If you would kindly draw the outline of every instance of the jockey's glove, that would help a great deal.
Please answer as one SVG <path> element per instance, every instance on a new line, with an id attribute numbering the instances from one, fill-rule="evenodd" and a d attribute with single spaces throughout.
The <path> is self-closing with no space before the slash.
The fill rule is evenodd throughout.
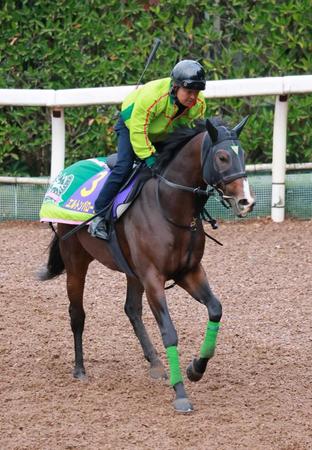
<path id="1" fill-rule="evenodd" d="M 155 163 L 156 159 L 154 155 L 152 155 L 150 156 L 144 160 L 146 164 L 149 168 L 152 168 Z"/>

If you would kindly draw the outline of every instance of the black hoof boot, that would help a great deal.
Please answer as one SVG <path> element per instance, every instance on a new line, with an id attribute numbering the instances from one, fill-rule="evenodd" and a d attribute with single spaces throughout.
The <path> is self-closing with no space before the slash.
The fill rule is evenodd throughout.
<path id="1" fill-rule="evenodd" d="M 194 358 L 192 362 L 188 366 L 186 371 L 188 379 L 193 382 L 196 382 L 200 380 L 203 376 L 204 372 L 201 372 L 203 373 L 197 371 L 195 365 L 197 361 L 195 358 Z"/>

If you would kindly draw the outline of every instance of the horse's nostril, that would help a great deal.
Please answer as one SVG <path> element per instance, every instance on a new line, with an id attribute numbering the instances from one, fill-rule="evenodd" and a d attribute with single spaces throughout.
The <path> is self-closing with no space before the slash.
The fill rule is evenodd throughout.
<path id="1" fill-rule="evenodd" d="M 249 203 L 247 199 L 242 199 L 238 201 L 239 205 L 243 206 L 247 206 Z"/>

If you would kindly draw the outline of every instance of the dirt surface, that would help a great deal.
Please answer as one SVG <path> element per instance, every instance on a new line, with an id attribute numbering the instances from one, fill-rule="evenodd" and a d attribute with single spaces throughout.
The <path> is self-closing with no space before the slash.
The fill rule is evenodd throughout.
<path id="1" fill-rule="evenodd" d="M 67 310 L 68 304 L 65 288 L 65 276 L 44 283 L 36 280 L 35 273 L 47 260 L 46 248 L 51 235 L 47 225 L 31 223 L 0 223 L 0 239 L 1 257 L 0 286 L 1 305 L 0 338 L 1 375 L 0 380 L 0 449 L 148 449 L 227 450 L 244 449 L 305 450 L 312 449 L 312 392 L 311 388 L 312 330 L 312 243 L 312 221 L 289 221 L 274 225 L 270 220 L 220 223 L 219 231 L 206 230 L 225 244 L 221 248 L 208 239 L 203 263 L 214 291 L 222 301 L 224 315 L 216 353 L 203 379 L 199 383 L 184 382 L 195 411 L 189 415 L 179 415 L 172 408 L 173 392 L 167 382 L 150 380 L 146 362 L 123 309 L 125 294 L 124 275 L 108 270 L 96 262 L 91 264 L 86 285 L 85 306 L 87 317 L 84 338 L 85 361 L 88 374 L 87 383 L 72 379 L 73 343 Z M 168 303 L 179 337 L 179 347 L 183 372 L 193 356 L 198 355 L 207 319 L 207 310 L 178 287 L 168 291 Z M 145 301 L 144 318 L 151 336 L 164 362 L 165 355 L 157 326 Z"/>

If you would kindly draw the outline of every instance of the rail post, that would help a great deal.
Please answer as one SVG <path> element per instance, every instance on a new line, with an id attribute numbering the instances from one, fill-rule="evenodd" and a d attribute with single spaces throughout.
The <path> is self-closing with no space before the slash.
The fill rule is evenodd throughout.
<path id="1" fill-rule="evenodd" d="M 286 155 L 287 133 L 288 95 L 281 95 L 276 97 L 274 117 L 273 136 L 272 168 L 272 196 L 271 217 L 274 222 L 280 222 L 284 221 L 285 215 L 285 189 L 286 167 Z"/>
<path id="2" fill-rule="evenodd" d="M 64 168 L 65 152 L 65 129 L 64 108 L 52 108 L 51 111 L 52 136 L 51 153 L 51 161 L 50 178 L 51 182 L 55 179 L 59 172 Z"/>

